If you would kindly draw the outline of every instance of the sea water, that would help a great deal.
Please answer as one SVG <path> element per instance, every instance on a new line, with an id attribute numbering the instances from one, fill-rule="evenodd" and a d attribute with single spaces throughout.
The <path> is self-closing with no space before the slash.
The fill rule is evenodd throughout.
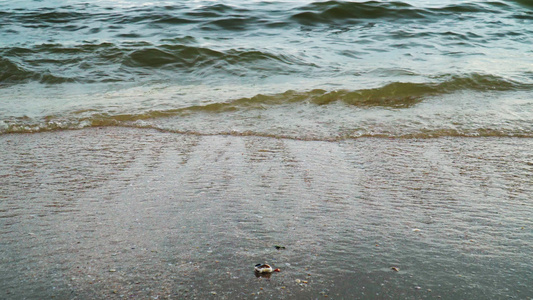
<path id="1" fill-rule="evenodd" d="M 533 88 L 533 11 L 529 1 L 336 1 L 90 1 L 2 1 L 0 7 L 0 133 L 44 131 L 114 125 L 155 128 L 167 131 L 207 134 L 255 135 L 320 140 L 335 140 L 371 136 L 400 137 L 477 136 L 508 136 L 531 137 L 533 133 L 533 106 L 531 96 Z"/>
<path id="2" fill-rule="evenodd" d="M 19 299 L 199 298 L 228 299 L 272 298 L 299 299 L 323 298 L 338 299 L 475 299 L 532 298 L 532 260 L 533 96 L 533 5 L 528 0 L 484 1 L 301 1 L 53 1 L 0 1 L 0 298 Z M 252 266 L 266 261 L 283 270 L 269 278 L 255 278 Z"/>

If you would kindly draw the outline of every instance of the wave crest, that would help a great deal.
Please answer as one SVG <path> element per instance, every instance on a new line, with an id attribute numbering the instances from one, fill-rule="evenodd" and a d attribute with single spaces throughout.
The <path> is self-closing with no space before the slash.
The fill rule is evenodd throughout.
<path id="1" fill-rule="evenodd" d="M 179 132 L 195 132 L 195 134 L 228 134 L 228 128 L 241 128 L 232 134 L 245 133 L 259 135 L 267 134 L 265 128 L 278 128 L 280 132 L 268 132 L 269 135 L 280 137 L 308 138 L 308 131 L 305 127 L 319 127 L 326 132 L 322 136 L 328 139 L 335 137 L 353 138 L 366 136 L 409 137 L 472 136 L 533 136 L 531 125 L 524 118 L 518 118 L 516 114 L 503 115 L 499 125 L 494 122 L 487 123 L 478 128 L 467 125 L 458 125 L 453 122 L 462 122 L 460 115 L 456 121 L 450 120 L 446 114 L 442 115 L 437 127 L 427 127 L 423 118 L 433 113 L 424 111 L 420 120 L 411 120 L 395 125 L 385 118 L 377 125 L 372 123 L 359 123 L 352 114 L 370 112 L 373 118 L 379 118 L 380 112 L 386 112 L 391 115 L 411 115 L 421 108 L 417 105 L 425 100 L 446 97 L 446 94 L 469 92 L 477 94 L 506 91 L 528 93 L 533 86 L 493 76 L 474 73 L 463 76 L 444 75 L 439 77 L 440 81 L 427 83 L 395 82 L 380 87 L 367 89 L 330 91 L 319 89 L 304 91 L 289 90 L 278 94 L 259 94 L 255 96 L 175 108 L 155 109 L 151 106 L 130 111 L 126 108 L 119 111 L 115 106 L 108 108 L 90 108 L 37 118 L 21 117 L 5 118 L 0 124 L 0 133 L 36 132 L 106 126 L 129 126 L 154 128 Z M 329 117 L 320 116 L 314 121 L 313 116 L 322 111 L 328 111 Z M 396 126 L 409 126 L 407 131 Z M 475 118 L 486 119 L 482 113 Z M 517 109 L 518 114 L 526 107 Z M 343 126 L 348 126 L 348 134 Z M 329 124 L 322 129 L 324 123 Z M 458 109 L 452 105 L 451 109 Z"/>
<path id="2" fill-rule="evenodd" d="M 397 19 L 402 18 L 411 19 L 424 18 L 427 14 L 427 10 L 416 8 L 404 2 L 380 2 L 376 1 L 360 2 L 328 1 L 326 2 L 315 2 L 303 7 L 298 10 L 302 11 L 293 15 L 291 18 L 305 25 L 311 25 L 319 23 L 325 23 L 346 22 L 350 20 L 354 22 L 364 19 L 385 19 L 390 18 Z"/>
<path id="3" fill-rule="evenodd" d="M 37 45 L 30 49 L 26 48 L 18 48 L 4 49 L 5 57 L 12 57 L 21 62 L 17 63 L 8 58 L 0 58 L 0 83 L 6 83 L 13 84 L 34 81 L 47 84 L 53 84 L 71 82 L 78 82 L 82 83 L 130 81 L 132 74 L 140 74 L 146 76 L 156 72 L 160 76 L 165 74 L 170 78 L 176 78 L 178 74 L 187 75 L 192 74 L 221 76 L 226 75 L 235 75 L 250 76 L 254 72 L 273 75 L 278 74 L 288 74 L 296 71 L 302 66 L 314 68 L 314 64 L 297 57 L 282 53 L 277 53 L 262 51 L 255 49 L 232 49 L 221 51 L 191 45 L 177 44 L 171 42 L 185 39 L 170 40 L 165 44 L 155 45 L 147 43 L 126 43 L 120 46 L 112 43 L 86 44 L 66 47 L 60 44 L 47 44 Z"/>
<path id="4" fill-rule="evenodd" d="M 76 81 L 72 78 L 58 76 L 51 74 L 48 70 L 44 70 L 41 72 L 37 72 L 25 69 L 14 62 L 8 59 L 0 58 L 0 89 L 3 85 L 7 86 L 23 82 L 34 81 L 45 84 L 55 84 L 66 83 Z"/>

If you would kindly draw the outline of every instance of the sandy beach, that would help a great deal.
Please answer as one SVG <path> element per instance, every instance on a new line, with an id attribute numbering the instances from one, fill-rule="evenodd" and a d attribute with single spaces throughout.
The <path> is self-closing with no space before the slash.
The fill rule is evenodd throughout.
<path id="1" fill-rule="evenodd" d="M 532 299 L 533 263 L 530 256 L 533 245 L 533 140 L 525 138 L 470 138 L 400 139 L 366 138 L 333 142 L 305 141 L 247 136 L 200 136 L 129 128 L 108 127 L 71 131 L 0 135 L 0 299 L 391 299 Z M 253 265 L 266 262 L 282 270 L 269 278 L 254 276 Z"/>
<path id="2" fill-rule="evenodd" d="M 402 0 L 398 1 L 236 0 L 154 1 L 138 0 L 0 1 L 0 300 L 40 299 L 366 299 L 533 300 L 533 8 L 531 0 L 501 1 L 468 0 L 450 1 Z M 258 277 L 254 265 L 267 264 L 282 271 Z"/>

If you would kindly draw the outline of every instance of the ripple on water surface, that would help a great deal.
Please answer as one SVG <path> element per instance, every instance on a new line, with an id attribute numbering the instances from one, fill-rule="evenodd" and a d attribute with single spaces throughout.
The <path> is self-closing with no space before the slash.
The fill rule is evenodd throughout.
<path id="1" fill-rule="evenodd" d="M 333 297 L 431 297 L 480 299 L 506 297 L 526 298 L 530 294 L 531 264 L 527 250 L 531 248 L 531 206 L 528 201 L 531 190 L 531 139 L 510 138 L 368 139 L 334 142 L 289 140 L 276 138 L 187 135 L 137 129 L 105 128 L 88 130 L 1 136 L 3 182 L 0 192 L 7 197 L 0 205 L 0 217 L 6 225 L 0 230 L 3 250 L 0 264 L 4 270 L 1 282 L 3 294 L 32 298 L 37 295 L 101 298 L 114 295 L 216 297 L 247 298 L 259 292 L 267 297 L 287 298 L 326 295 Z M 283 270 L 267 279 L 254 277 L 253 266 L 264 261 Z"/>

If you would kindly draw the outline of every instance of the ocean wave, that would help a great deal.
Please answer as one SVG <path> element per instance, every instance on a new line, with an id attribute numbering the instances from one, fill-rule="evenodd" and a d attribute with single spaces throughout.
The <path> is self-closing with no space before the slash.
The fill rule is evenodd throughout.
<path id="1" fill-rule="evenodd" d="M 53 28 L 62 29 L 67 22 L 70 26 L 91 26 L 85 21 L 96 20 L 107 26 L 140 24 L 151 25 L 165 24 L 172 25 L 197 24 L 202 28 L 211 30 L 216 27 L 220 30 L 246 30 L 256 26 L 283 25 L 290 26 L 294 24 L 317 25 L 328 23 L 355 23 L 361 20 L 384 20 L 406 21 L 420 19 L 433 19 L 440 16 L 444 17 L 456 14 L 467 14 L 486 13 L 497 14 L 504 11 L 513 11 L 513 5 L 501 1 L 481 2 L 474 1 L 440 6 L 436 5 L 417 6 L 401 1 L 366 1 L 358 2 L 334 0 L 330 1 L 317 1 L 302 5 L 296 3 L 283 5 L 266 1 L 254 6 L 213 3 L 204 3 L 200 5 L 183 4 L 165 5 L 142 5 L 129 8 L 105 7 L 100 7 L 94 4 L 63 6 L 52 8 L 45 7 L 34 10 L 14 10 L 0 12 L 0 24 L 19 23 L 26 27 L 35 28 Z M 518 5 L 529 7 L 528 1 L 514 0 Z"/>
<path id="2" fill-rule="evenodd" d="M 41 28 L 53 26 L 56 24 L 64 24 L 69 23 L 75 21 L 82 20 L 87 17 L 87 16 L 82 13 L 72 11 L 59 11 L 52 9 L 43 8 L 37 11 L 24 12 L 11 15 L 14 19 L 18 21 L 23 22 L 24 26 L 33 27 L 37 27 Z M 70 10 L 70 7 L 66 7 L 62 9 Z"/>
<path id="3" fill-rule="evenodd" d="M 55 1 L 6 2 L 0 9 L 0 38 L 4 42 L 0 49 L 0 89 L 6 96 L 0 111 L 1 133 L 74 129 L 101 126 L 138 126 L 202 134 L 237 133 L 296 137 L 373 136 L 434 135 L 446 134 L 487 135 L 497 132 L 511 136 L 527 135 L 531 132 L 529 94 L 533 90 L 529 56 L 531 11 L 527 1 L 449 1 L 436 3 L 414 0 L 384 1 L 228 1 L 134 2 L 98 1 L 90 4 L 73 1 L 67 5 Z M 467 100 L 468 106 L 449 95 L 477 95 Z M 493 102 L 491 96 L 504 94 L 510 98 Z M 377 123 L 358 123 L 359 114 Z M 407 124 L 414 130 L 395 130 Z M 429 119 L 439 119 L 438 125 Z"/>
<path id="4" fill-rule="evenodd" d="M 196 46 L 194 37 L 184 37 L 182 38 L 166 39 L 163 44 L 154 44 L 146 42 L 126 42 L 118 45 L 113 43 L 90 43 L 77 45 L 49 44 L 39 44 L 28 48 L 14 47 L 0 49 L 0 86 L 35 81 L 45 84 L 57 84 L 73 82 L 86 83 L 131 81 L 133 76 L 149 76 L 157 74 L 159 79 L 166 72 L 168 78 L 179 78 L 178 73 L 184 78 L 198 77 L 205 78 L 209 76 L 234 76 L 261 77 L 308 72 L 322 68 L 306 56 L 297 56 L 282 51 L 276 52 L 262 51 L 254 48 L 219 50 Z M 496 89 L 520 87 L 520 83 L 501 82 L 495 77 L 473 75 L 469 77 L 456 77 L 453 82 L 439 88 L 451 88 L 455 85 L 460 85 L 474 89 L 490 86 Z M 346 50 L 338 54 L 351 58 L 358 55 Z M 399 31 L 391 33 L 405 38 L 409 33 Z M 452 34 L 461 39 L 468 39 L 472 36 Z M 432 88 L 427 86 L 422 89 Z"/>
<path id="5" fill-rule="evenodd" d="M 488 52 L 489 47 L 502 47 L 502 38 L 513 42 L 508 45 L 515 53 L 501 54 L 507 57 L 523 52 L 530 43 L 530 31 L 527 25 L 531 12 L 518 2 L 495 2 L 467 1 L 455 4 L 411 4 L 407 1 L 354 1 L 278 2 L 266 1 L 235 5 L 212 2 L 190 2 L 168 5 L 146 4 L 118 6 L 99 4 L 60 5 L 56 7 L 36 7 L 25 9 L 6 9 L 0 12 L 0 26 L 4 29 L 0 35 L 7 42 L 0 50 L 3 85 L 35 81 L 47 84 L 73 82 L 88 83 L 111 82 L 149 82 L 166 80 L 177 83 L 232 81 L 245 78 L 250 82 L 260 79 L 291 75 L 297 80 L 311 78 L 337 78 L 349 73 L 363 73 L 375 64 L 394 64 L 404 57 L 406 61 L 429 61 L 428 66 L 438 56 L 455 58 L 474 55 L 501 58 Z M 456 64 L 445 64 L 424 73 L 448 72 L 441 69 L 460 68 L 468 64 L 460 62 Z M 450 27 L 444 23 L 455 21 L 460 25 Z M 480 21 L 479 29 L 470 25 Z M 493 68 L 486 66 L 483 71 L 491 72 Z"/>
<path id="6" fill-rule="evenodd" d="M 4 86 L 8 86 L 22 82 L 35 81 L 45 84 L 55 84 L 66 83 L 76 81 L 72 78 L 70 78 L 59 76 L 54 75 L 49 72 L 50 71 L 44 70 L 41 72 L 37 72 L 26 69 L 20 66 L 16 63 L 8 59 L 2 58 L 0 56 L 0 89 Z"/>
<path id="7" fill-rule="evenodd" d="M 532 8 L 533 8 L 533 3 L 529 0 L 510 0 L 510 2 L 512 2 L 516 3 L 525 7 Z"/>
<path id="8" fill-rule="evenodd" d="M 304 25 L 310 26 L 325 23 L 347 24 L 352 23 L 356 23 L 367 20 L 385 20 L 404 21 L 425 19 L 429 21 L 438 21 L 440 17 L 444 17 L 456 14 L 470 14 L 483 13 L 498 14 L 507 9 L 512 10 L 506 3 L 496 1 L 485 3 L 475 2 L 471 2 L 441 6 L 432 6 L 424 7 L 414 6 L 406 2 L 392 1 L 388 2 L 374 1 L 359 2 L 341 1 L 327 1 L 325 2 L 314 2 L 310 4 L 296 9 L 297 12 L 290 17 L 293 20 Z"/>
<path id="9" fill-rule="evenodd" d="M 494 76 L 474 73 L 461 76 L 453 75 L 443 75 L 434 78 L 435 82 L 420 83 L 404 82 L 395 82 L 375 88 L 351 90 L 329 90 L 317 89 L 306 91 L 289 90 L 279 94 L 262 94 L 219 102 L 212 102 L 176 108 L 155 109 L 151 106 L 130 111 L 126 107 L 122 110 L 95 107 L 34 118 L 26 117 L 6 117 L 0 123 L 0 133 L 26 133 L 108 126 L 123 126 L 156 129 L 181 133 L 205 135 L 215 135 L 219 134 L 268 136 L 282 138 L 333 140 L 366 137 L 411 138 L 431 138 L 447 136 L 484 137 L 490 136 L 511 137 L 533 137 L 533 124 L 523 112 L 528 106 L 527 101 L 518 108 L 506 108 L 499 117 L 490 109 L 463 114 L 455 103 L 433 116 L 440 119 L 428 123 L 427 118 L 434 114 L 431 110 L 414 113 L 422 102 L 467 93 L 477 95 L 473 99 L 499 93 L 529 93 L 533 86 Z M 357 114 L 368 115 L 369 119 L 357 120 Z M 416 119 L 403 119 L 404 111 Z M 471 117 L 478 121 L 470 122 Z M 329 115 L 321 116 L 324 111 Z M 490 121 L 487 116 L 495 119 Z M 307 130 L 315 128 L 320 130 Z"/>
<path id="10" fill-rule="evenodd" d="M 225 74 L 230 75 L 240 74 L 250 76 L 249 72 L 266 72 L 271 75 L 276 74 L 286 74 L 297 71 L 297 66 L 313 67 L 313 64 L 305 61 L 297 57 L 281 53 L 276 53 L 261 51 L 254 49 L 231 49 L 222 51 L 201 47 L 182 45 L 165 44 L 152 47 L 147 47 L 129 52 L 124 58 L 122 62 L 122 66 L 137 68 L 152 68 L 165 69 L 171 71 L 171 75 L 175 77 L 175 72 L 189 74 L 199 74 L 203 76 L 211 74 L 221 76 Z"/>
<path id="11" fill-rule="evenodd" d="M 133 74 L 153 74 L 155 68 L 160 76 L 161 71 L 168 71 L 168 78 L 175 78 L 177 74 L 189 75 L 194 74 L 223 76 L 224 75 L 246 74 L 250 72 L 267 73 L 271 75 L 278 74 L 287 74 L 297 71 L 298 66 L 315 67 L 312 63 L 288 54 L 262 51 L 255 49 L 231 49 L 222 51 L 190 45 L 176 44 L 171 43 L 155 45 L 150 43 L 142 42 L 117 45 L 112 43 L 86 44 L 67 46 L 60 44 L 42 44 L 27 48 L 16 47 L 0 49 L 0 55 L 14 59 L 4 58 L 0 59 L 0 83 L 8 84 L 23 83 L 34 81 L 47 84 L 74 82 L 87 83 L 117 81 L 130 81 Z"/>
<path id="12" fill-rule="evenodd" d="M 293 19 L 302 24 L 309 25 L 322 23 L 343 22 L 351 20 L 355 22 L 362 19 L 373 19 L 392 18 L 396 19 L 403 18 L 403 19 L 424 18 L 427 12 L 423 9 L 419 9 L 403 2 L 380 2 L 376 1 L 360 2 L 328 1 L 326 2 L 315 2 L 303 7 L 299 9 L 300 11 L 292 16 Z"/>
<path id="13" fill-rule="evenodd" d="M 176 111 L 180 113 L 186 111 L 224 112 L 230 110 L 253 109 L 262 109 L 268 106 L 301 102 L 322 105 L 332 104 L 337 102 L 360 107 L 375 107 L 408 108 L 422 101 L 425 97 L 446 94 L 464 90 L 469 90 L 481 92 L 490 91 L 529 90 L 533 89 L 533 84 L 526 84 L 489 75 L 473 73 L 462 76 L 452 75 L 445 75 L 437 76 L 438 82 L 424 83 L 394 82 L 378 88 L 354 90 L 344 90 L 328 91 L 320 89 L 305 92 L 289 91 L 280 94 L 270 95 L 259 95 L 249 98 L 243 98 L 227 102 L 210 104 L 203 106 L 195 106 Z"/>

